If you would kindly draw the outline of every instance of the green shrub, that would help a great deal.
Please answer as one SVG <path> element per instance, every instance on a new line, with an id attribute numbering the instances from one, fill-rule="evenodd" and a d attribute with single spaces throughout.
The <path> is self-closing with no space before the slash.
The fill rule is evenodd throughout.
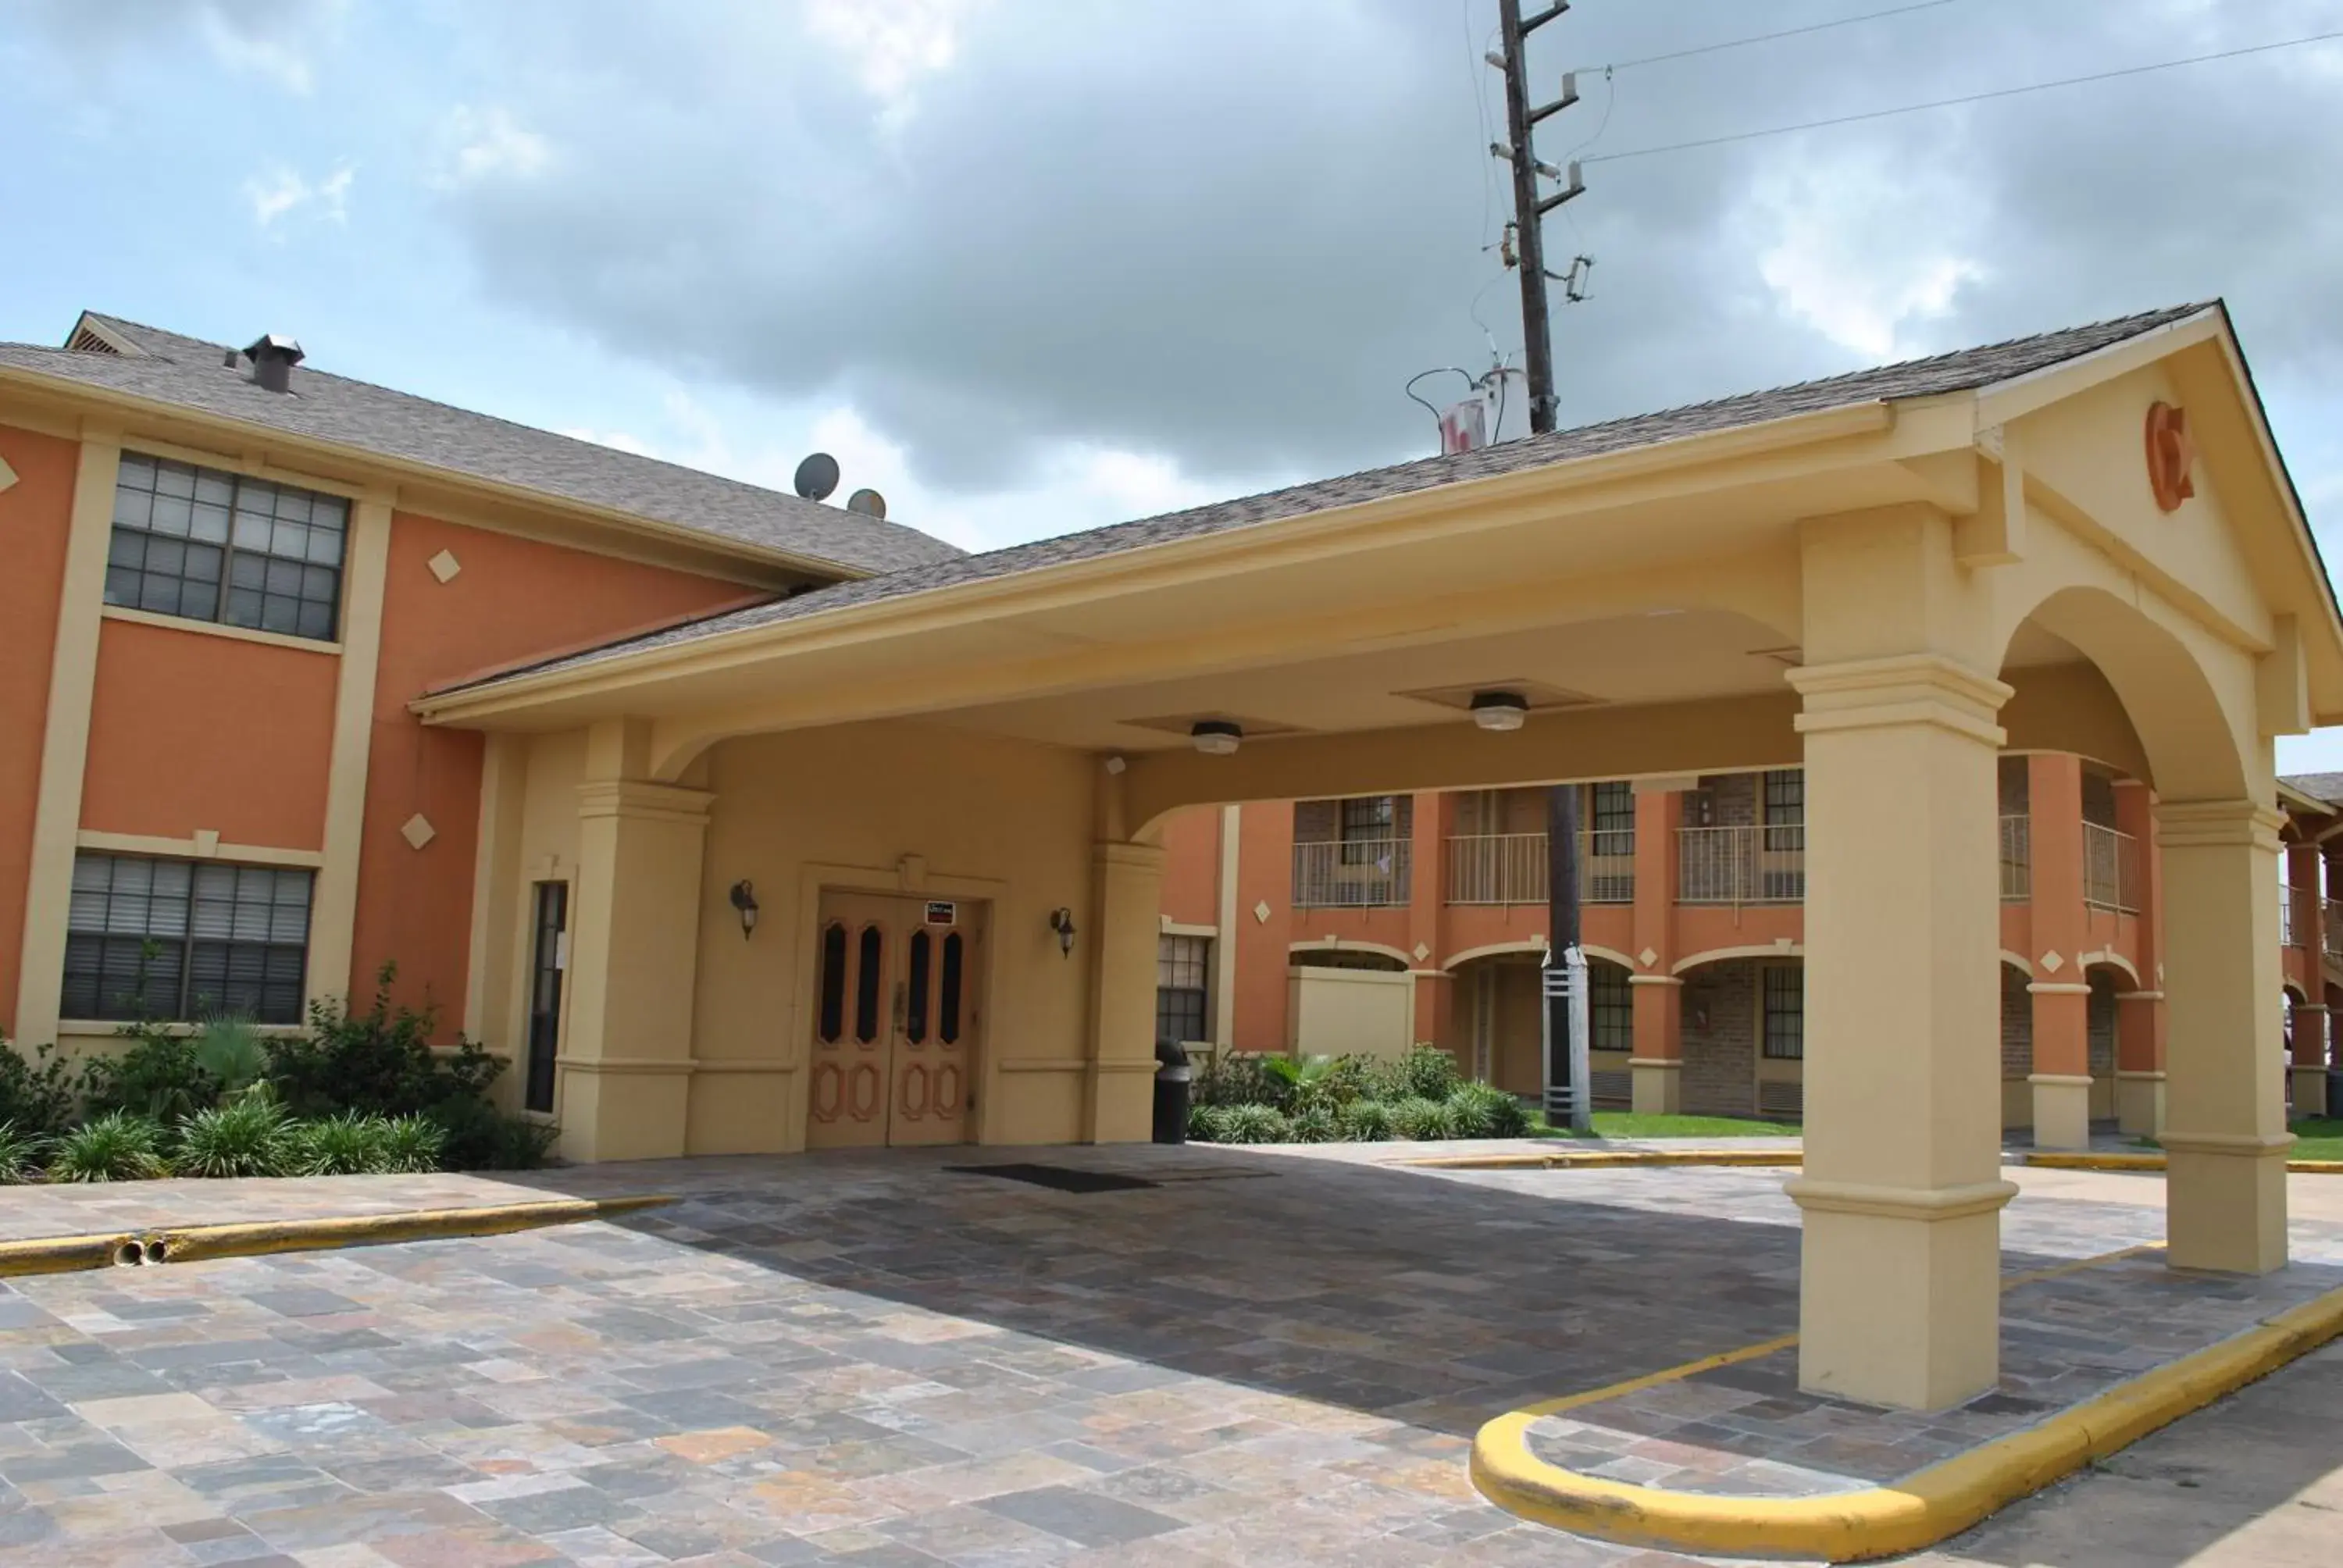
<path id="1" fill-rule="evenodd" d="M 37 1173 L 48 1141 L 44 1136 L 20 1131 L 13 1121 L 0 1121 L 0 1184 L 12 1184 L 25 1181 Z"/>
<path id="2" fill-rule="evenodd" d="M 426 1116 L 412 1116 L 392 1120 L 384 1137 L 383 1152 L 387 1171 L 408 1173 L 438 1171 L 446 1141 L 445 1130 Z"/>
<path id="3" fill-rule="evenodd" d="M 163 1131 L 151 1121 L 117 1111 L 95 1118 L 58 1138 L 51 1153 L 48 1172 L 53 1181 L 87 1182 L 146 1179 L 168 1174 L 162 1154 Z"/>
<path id="4" fill-rule="evenodd" d="M 1444 1101 L 1461 1082 L 1453 1060 L 1447 1052 L 1429 1044 L 1417 1044 L 1402 1059 L 1381 1064 L 1378 1073 L 1375 1097 L 1394 1102 L 1410 1099 Z"/>
<path id="5" fill-rule="evenodd" d="M 1299 1143 L 1319 1143 L 1337 1141 L 1341 1137 L 1336 1111 L 1332 1105 L 1319 1103 L 1303 1106 L 1290 1120 L 1289 1131 L 1292 1141 Z"/>
<path id="6" fill-rule="evenodd" d="M 1285 1115 L 1272 1107 L 1255 1104 L 1226 1107 L 1222 1121 L 1223 1136 L 1221 1141 L 1237 1143 L 1282 1143 L 1291 1140 L 1291 1129 Z"/>
<path id="7" fill-rule="evenodd" d="M 268 1056 L 262 1036 L 250 1020 L 232 1016 L 206 1020 L 193 1040 L 194 1063 L 216 1083 L 223 1097 L 239 1095 L 261 1082 L 268 1068 Z"/>
<path id="8" fill-rule="evenodd" d="M 223 1086 L 198 1061 L 196 1040 L 157 1023 L 143 1022 L 126 1025 L 119 1033 L 131 1043 L 119 1055 L 92 1059 L 84 1071 L 83 1085 L 84 1113 L 94 1118 L 121 1112 L 159 1122 L 174 1122 L 217 1104 Z"/>
<path id="9" fill-rule="evenodd" d="M 347 1112 L 392 1118 L 429 1112 L 449 1100 L 484 1101 L 506 1064 L 471 1041 L 462 1040 L 450 1056 L 435 1053 L 430 1043 L 437 1024 L 437 1008 L 392 1007 L 388 992 L 397 967 L 387 963 L 377 974 L 377 988 L 367 1011 L 351 1014 L 324 1000 L 311 1005 L 309 1033 L 268 1041 L 268 1075 L 280 1096 L 297 1116 L 316 1117 Z"/>
<path id="10" fill-rule="evenodd" d="M 1321 1106 L 1332 1111 L 1370 1094 L 1377 1082 L 1377 1063 L 1373 1058 L 1356 1053 L 1339 1056 L 1311 1056 L 1297 1062 L 1292 1058 L 1268 1058 L 1267 1068 L 1290 1086 L 1290 1115 Z"/>
<path id="11" fill-rule="evenodd" d="M 1192 1103 L 1212 1107 L 1264 1106 L 1282 1110 L 1292 1101 L 1292 1088 L 1272 1063 L 1291 1065 L 1287 1059 L 1261 1053 L 1230 1051 L 1220 1053 L 1194 1080 L 1192 1093 Z"/>
<path id="12" fill-rule="evenodd" d="M 1336 1113 L 1337 1126 L 1342 1139 L 1351 1141 L 1386 1141 L 1394 1135 L 1393 1111 L 1390 1105 L 1379 1100 L 1361 1099 L 1344 1106 Z"/>
<path id="13" fill-rule="evenodd" d="M 1512 1138 L 1525 1135 L 1529 1126 L 1528 1113 L 1517 1097 L 1486 1083 L 1470 1082 L 1459 1085 L 1444 1101 L 1458 1138 Z"/>
<path id="14" fill-rule="evenodd" d="M 529 1118 L 504 1114 L 484 1099 L 458 1097 L 443 1101 L 424 1113 L 443 1133 L 441 1168 L 453 1171 L 525 1170 L 541 1167 L 558 1137 L 558 1127 Z"/>
<path id="15" fill-rule="evenodd" d="M 1224 1126 L 1227 1108 L 1216 1105 L 1192 1103 L 1188 1112 L 1187 1135 L 1190 1141 L 1199 1142 L 1217 1142 L 1227 1141 Z"/>
<path id="16" fill-rule="evenodd" d="M 1444 1102 L 1420 1096 L 1403 1099 L 1393 1103 L 1390 1108 L 1393 1129 L 1402 1138 L 1419 1141 L 1443 1140 L 1454 1136 L 1454 1121 Z"/>
<path id="17" fill-rule="evenodd" d="M 388 1119 L 370 1114 L 349 1112 L 294 1123 L 288 1141 L 287 1172 L 304 1176 L 376 1173 L 387 1169 Z"/>
<path id="18" fill-rule="evenodd" d="M 284 1109 L 264 1091 L 239 1097 L 226 1105 L 196 1112 L 180 1124 L 176 1140 L 173 1165 L 180 1175 L 212 1178 L 282 1175 L 287 1172 L 294 1149 L 292 1131 Z"/>
<path id="19" fill-rule="evenodd" d="M 62 1131 L 74 1119 L 79 1097 L 78 1072 L 47 1043 L 35 1048 L 30 1060 L 18 1048 L 0 1039 L 0 1121 L 17 1129 L 25 1138 L 39 1139 Z"/>

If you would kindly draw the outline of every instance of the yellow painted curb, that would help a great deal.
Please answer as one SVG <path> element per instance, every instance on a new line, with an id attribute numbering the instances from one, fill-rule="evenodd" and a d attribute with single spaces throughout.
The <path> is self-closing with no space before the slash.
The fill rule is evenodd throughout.
<path id="1" fill-rule="evenodd" d="M 192 1226 L 156 1226 L 101 1234 L 52 1237 L 0 1242 L 0 1278 L 104 1268 L 119 1263 L 183 1261 L 502 1233 L 611 1217 L 676 1201 L 672 1195 L 644 1195 L 601 1200 L 565 1199 L 357 1216 L 307 1218 Z"/>
<path id="2" fill-rule="evenodd" d="M 1413 1168 L 1467 1170 L 1529 1169 L 1597 1169 L 1682 1166 L 1750 1167 L 1792 1168 L 1803 1165 L 1803 1152 L 1793 1151 L 1688 1150 L 1684 1151 L 1592 1151 L 1575 1153 L 1564 1151 L 1431 1157 L 1398 1162 Z"/>
<path id="3" fill-rule="evenodd" d="M 1471 1477 L 1481 1493 L 1516 1516 L 1614 1542 L 1730 1555 L 1769 1554 L 1858 1561 L 1925 1548 L 1974 1524 L 1997 1510 L 2284 1365 L 2343 1333 L 2343 1290 L 2338 1290 L 2028 1427 L 1887 1485 L 1809 1498 L 1739 1498 L 1672 1492 L 1600 1479 L 1546 1464 L 1531 1453 L 1525 1439 L 1534 1420 L 1557 1407 L 1610 1396 L 1633 1384 L 1503 1415 L 1482 1427 L 1472 1449 Z M 1695 1369 L 1785 1347 L 1786 1338 L 1695 1364 Z M 1674 1378 L 1681 1368 L 1640 1382 Z"/>
<path id="4" fill-rule="evenodd" d="M 2026 1155 L 2025 1163 L 2030 1167 L 2062 1170 L 2113 1171 L 2165 1171 L 2168 1161 L 2163 1153 L 2083 1153 L 2037 1152 Z M 2290 1173 L 2343 1175 L 2343 1161 L 2303 1160 L 2286 1161 L 2286 1170 Z"/>

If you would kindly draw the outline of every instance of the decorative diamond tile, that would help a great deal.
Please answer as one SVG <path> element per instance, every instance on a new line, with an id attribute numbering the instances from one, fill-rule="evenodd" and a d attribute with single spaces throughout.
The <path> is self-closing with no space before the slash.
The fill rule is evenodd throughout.
<path id="1" fill-rule="evenodd" d="M 436 829 L 424 815 L 418 812 L 409 818 L 399 829 L 402 837 L 416 849 L 420 850 L 437 837 Z"/>
<path id="2" fill-rule="evenodd" d="M 4 458 L 0 458 L 0 491 L 5 491 L 15 484 L 18 477 Z"/>
<path id="3" fill-rule="evenodd" d="M 426 562 L 428 568 L 438 581 L 444 584 L 455 578 L 462 568 L 459 560 L 449 551 L 443 548 Z"/>
<path id="4" fill-rule="evenodd" d="M 1658 955 L 1655 950 L 1648 946 L 1637 955 L 1640 964 L 1646 969 L 1651 968 L 1656 961 Z"/>
<path id="5" fill-rule="evenodd" d="M 1427 960 L 1431 955 L 1433 950 L 1426 944 L 1419 942 L 1413 950 L 1414 958 L 1420 962 Z"/>
<path id="6" fill-rule="evenodd" d="M 2055 974 L 2064 966 L 2065 961 L 2057 952 L 2052 950 L 2044 952 L 2039 961 L 2043 969 L 2047 972 Z"/>
<path id="7" fill-rule="evenodd" d="M 1265 924 L 1271 917 L 1272 910 L 1264 900 L 1256 903 L 1252 911 L 1257 922 Z"/>

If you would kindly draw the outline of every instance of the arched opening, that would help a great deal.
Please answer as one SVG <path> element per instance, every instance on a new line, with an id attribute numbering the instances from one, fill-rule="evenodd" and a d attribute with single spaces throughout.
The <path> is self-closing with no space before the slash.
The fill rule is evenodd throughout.
<path id="1" fill-rule="evenodd" d="M 1683 1110 L 1685 1114 L 1735 1117 L 1795 1122 L 1804 1116 L 1805 969 L 1803 958 L 1785 952 L 1728 956 L 1692 966 L 1682 972 Z"/>

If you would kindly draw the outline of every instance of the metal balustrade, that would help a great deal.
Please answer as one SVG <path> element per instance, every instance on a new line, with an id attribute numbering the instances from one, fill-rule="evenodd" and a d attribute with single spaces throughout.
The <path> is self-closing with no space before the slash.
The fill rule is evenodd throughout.
<path id="1" fill-rule="evenodd" d="M 1447 841 L 1446 902 L 1452 905 L 1544 905 L 1549 900 L 1548 835 L 1541 833 L 1453 836 Z M 1634 835 L 1632 829 L 1581 832 L 1578 865 L 1582 904 L 1624 904 L 1633 902 L 1634 887 Z"/>
<path id="2" fill-rule="evenodd" d="M 2323 928 L 2323 945 L 2325 956 L 2343 961 L 2343 900 L 2328 899 L 2325 900 L 2325 917 Z"/>
<path id="3" fill-rule="evenodd" d="M 2281 884 L 2279 891 L 2279 933 L 2282 947 L 2295 947 L 2303 945 L 2298 939 L 2294 898 L 2295 890 L 2290 885 Z"/>
<path id="4" fill-rule="evenodd" d="M 2140 874 L 2139 845 L 2134 837 L 2087 820 L 2083 825 L 2083 850 L 2084 901 L 2088 907 L 2125 913 L 2137 913 Z"/>
<path id="5" fill-rule="evenodd" d="M 1297 908 L 1373 908 L 1407 905 L 1411 899 L 1411 840 L 1403 838 L 1298 843 L 1294 845 L 1292 904 Z"/>
<path id="6" fill-rule="evenodd" d="M 2030 825 L 2028 817 L 2021 814 L 2001 816 L 1998 824 L 2000 885 L 2000 897 L 2005 901 L 2027 901 L 2031 897 Z"/>
<path id="7" fill-rule="evenodd" d="M 1802 902 L 1805 881 L 1804 825 L 1784 825 L 1679 829 L 1679 903 L 1734 905 Z"/>

